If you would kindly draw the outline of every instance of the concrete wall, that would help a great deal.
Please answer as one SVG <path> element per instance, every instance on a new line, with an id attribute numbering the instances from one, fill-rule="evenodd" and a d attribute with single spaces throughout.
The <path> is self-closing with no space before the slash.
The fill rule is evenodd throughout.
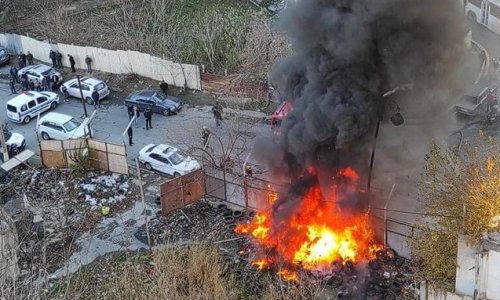
<path id="1" fill-rule="evenodd" d="M 49 50 L 57 50 L 63 54 L 63 66 L 69 66 L 67 54 L 71 54 L 75 60 L 77 68 L 86 69 L 85 60 L 86 55 L 89 55 L 93 61 L 92 65 L 93 69 L 116 74 L 125 74 L 134 73 L 139 75 L 157 80 L 164 80 L 170 85 L 181 87 L 185 85 L 188 89 L 201 90 L 201 86 L 200 71 L 198 66 L 194 65 L 176 63 L 143 53 L 135 51 L 111 50 L 99 48 L 78 46 L 62 44 L 52 44 L 36 40 L 32 38 L 15 34 L 0 34 L 0 45 L 4 46 L 10 51 L 14 53 L 25 52 L 30 51 L 36 59 L 47 63 L 51 63 L 49 56 Z"/>

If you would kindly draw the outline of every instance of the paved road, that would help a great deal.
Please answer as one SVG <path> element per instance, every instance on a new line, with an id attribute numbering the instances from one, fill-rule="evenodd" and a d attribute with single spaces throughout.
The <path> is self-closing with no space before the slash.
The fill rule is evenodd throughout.
<path id="1" fill-rule="evenodd" d="M 99 108 L 96 116 L 91 125 L 94 131 L 94 137 L 99 140 L 117 144 L 127 143 L 127 153 L 130 161 L 137 156 L 140 149 L 150 143 L 165 143 L 188 151 L 194 147 L 201 147 L 201 126 L 206 126 L 221 138 L 225 145 L 229 144 L 236 134 L 241 135 L 232 154 L 236 158 L 244 158 L 250 147 L 254 138 L 260 133 L 269 131 L 269 127 L 258 122 L 265 114 L 251 111 L 238 111 L 227 109 L 225 113 L 226 119 L 221 127 L 216 127 L 211 112 L 211 107 L 205 106 L 185 107 L 178 115 L 166 117 L 154 114 L 152 122 L 153 130 L 145 130 L 145 121 L 143 114 L 138 120 L 138 127 L 133 128 L 133 133 L 134 146 L 128 146 L 128 137 L 122 135 L 128 123 L 128 115 L 125 105 L 104 105 L 103 108 Z M 6 120 L 5 102 L 16 96 L 10 93 L 8 83 L 0 81 L 0 99 L 3 103 L 0 107 L 0 122 L 5 122 L 16 132 L 23 134 L 27 142 L 27 148 L 39 153 L 36 132 L 36 120 L 32 120 L 29 124 L 17 124 Z M 61 103 L 54 111 L 70 115 L 80 120 L 84 119 L 83 107 L 79 100 L 72 97 L 70 103 Z M 212 140 L 214 152 L 220 154 L 220 148 L 216 140 Z M 8 67 L 0 68 L 0 73 L 8 73 Z M 93 106 L 87 106 L 89 116 L 94 110 Z"/>

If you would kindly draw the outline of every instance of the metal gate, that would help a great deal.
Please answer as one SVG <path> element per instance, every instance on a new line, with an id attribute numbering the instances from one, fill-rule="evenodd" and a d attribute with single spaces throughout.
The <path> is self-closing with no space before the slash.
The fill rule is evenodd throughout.
<path id="1" fill-rule="evenodd" d="M 160 194 L 162 214 L 165 215 L 173 211 L 195 202 L 202 198 L 205 194 L 205 177 L 202 169 L 196 171 L 180 177 L 165 182 L 160 185 Z"/>

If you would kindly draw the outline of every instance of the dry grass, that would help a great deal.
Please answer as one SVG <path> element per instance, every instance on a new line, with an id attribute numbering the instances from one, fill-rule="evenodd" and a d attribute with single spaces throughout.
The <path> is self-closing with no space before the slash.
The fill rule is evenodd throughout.
<path id="1" fill-rule="evenodd" d="M 126 265 L 124 272 L 113 279 L 108 286 L 107 299 L 127 300 L 132 299 L 138 300 L 145 299 L 237 299 L 239 291 L 233 279 L 229 276 L 224 277 L 223 266 L 220 254 L 213 249 L 202 246 L 193 246 L 191 247 L 169 247 L 153 253 L 152 266 L 150 270 L 132 263 Z"/>

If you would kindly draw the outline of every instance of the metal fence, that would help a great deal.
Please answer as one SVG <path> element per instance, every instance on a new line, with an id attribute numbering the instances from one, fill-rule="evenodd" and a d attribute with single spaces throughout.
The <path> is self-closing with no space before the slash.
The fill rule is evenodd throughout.
<path id="1" fill-rule="evenodd" d="M 201 169 L 188 174 L 165 182 L 160 185 L 160 195 L 162 214 L 164 215 L 197 201 L 203 197 L 205 193 L 205 176 L 203 171 Z"/>

